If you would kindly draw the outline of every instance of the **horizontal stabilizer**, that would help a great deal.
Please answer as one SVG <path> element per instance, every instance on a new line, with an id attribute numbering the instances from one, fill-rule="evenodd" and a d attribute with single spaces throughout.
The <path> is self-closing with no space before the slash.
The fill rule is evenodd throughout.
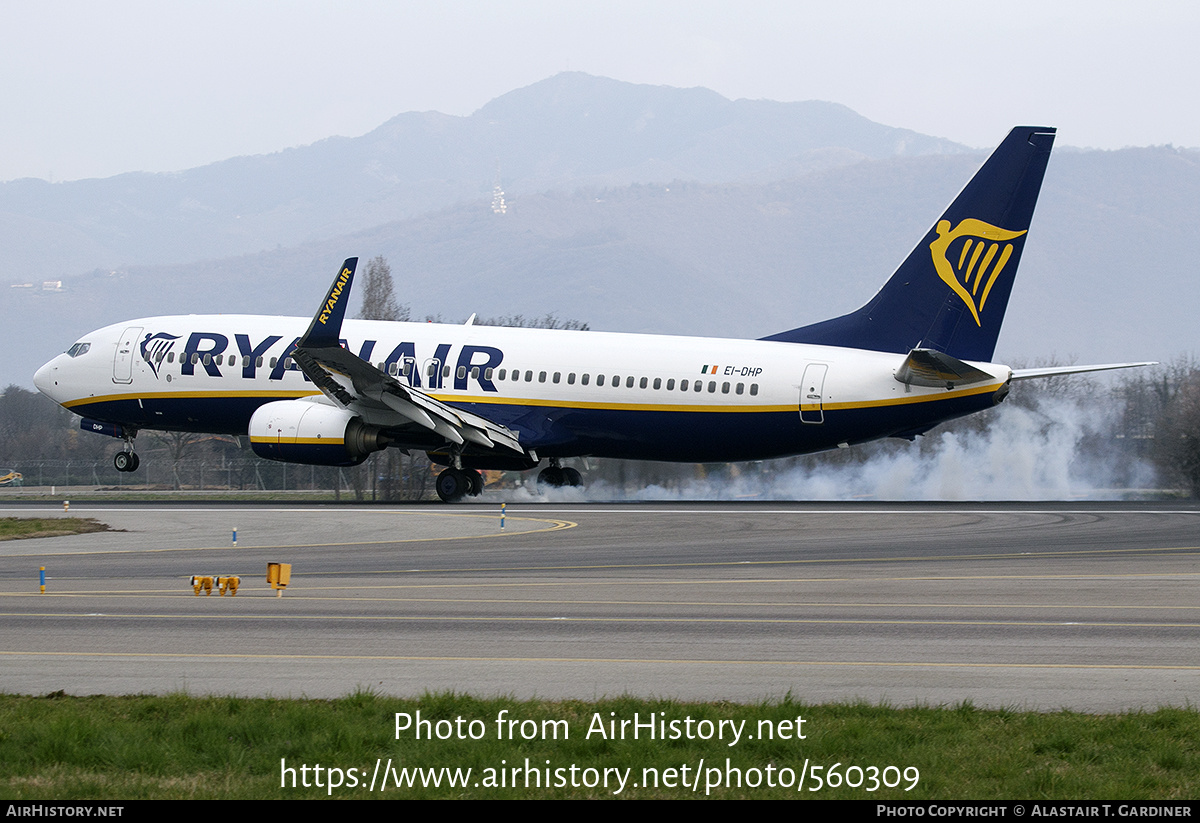
<path id="1" fill-rule="evenodd" d="M 1158 365 L 1157 361 L 1127 363 L 1056 367 L 1021 369 L 1015 369 L 1012 373 L 1012 381 L 1072 374 L 1140 367 Z"/>
<path id="2" fill-rule="evenodd" d="M 895 374 L 896 380 L 907 385 L 950 388 L 956 385 L 963 385 L 993 380 L 994 376 L 942 352 L 928 349 L 913 349 Z"/>

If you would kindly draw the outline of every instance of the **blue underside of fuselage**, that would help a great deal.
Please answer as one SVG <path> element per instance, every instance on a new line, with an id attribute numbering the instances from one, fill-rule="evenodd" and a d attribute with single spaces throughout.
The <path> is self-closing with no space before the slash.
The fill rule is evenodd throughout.
<path id="1" fill-rule="evenodd" d="M 292 397 L 240 397 L 212 396 L 200 398 L 133 398 L 89 403 L 81 401 L 70 405 L 70 410 L 82 417 L 144 429 L 235 435 L 247 435 L 250 418 L 261 405 L 278 400 L 296 399 Z"/>
<path id="2" fill-rule="evenodd" d="M 592 456 L 682 462 L 723 462 L 766 459 L 831 449 L 842 443 L 853 444 L 932 427 L 938 423 L 992 407 L 995 397 L 991 392 L 905 404 L 881 405 L 824 411 L 822 424 L 802 423 L 798 411 L 738 412 L 573 408 L 503 404 L 461 404 L 463 408 L 518 431 L 521 443 L 542 457 Z M 250 417 L 259 406 L 278 398 L 213 396 L 204 398 L 125 399 L 72 405 L 72 411 L 85 417 L 145 429 L 200 432 L 235 435 L 247 435 Z M 417 448 L 430 448 L 429 441 L 409 444 Z M 473 453 L 488 454 L 486 450 L 471 448 Z"/>
<path id="3" fill-rule="evenodd" d="M 613 409 L 537 408 L 476 404 L 463 406 L 468 410 L 521 432 L 521 442 L 544 457 L 593 456 L 679 462 L 730 462 L 765 459 L 826 450 L 844 443 L 860 443 L 914 430 L 923 430 L 946 420 L 968 415 L 995 405 L 992 393 L 920 403 L 824 411 L 822 424 L 802 423 L 798 411 L 764 412 L 699 412 Z"/>

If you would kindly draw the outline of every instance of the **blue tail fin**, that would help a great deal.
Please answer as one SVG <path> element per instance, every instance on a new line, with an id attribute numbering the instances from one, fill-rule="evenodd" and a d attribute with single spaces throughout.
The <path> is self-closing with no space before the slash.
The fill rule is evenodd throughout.
<path id="1" fill-rule="evenodd" d="M 1015 127 L 875 297 L 861 309 L 838 318 L 776 334 L 762 339 L 905 353 L 917 348 L 933 349 L 963 360 L 991 361 L 1055 135 L 1053 128 Z"/>

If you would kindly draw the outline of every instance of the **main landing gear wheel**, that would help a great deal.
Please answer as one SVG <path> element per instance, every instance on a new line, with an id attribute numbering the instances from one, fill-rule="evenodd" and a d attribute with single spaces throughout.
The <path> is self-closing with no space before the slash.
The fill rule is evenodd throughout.
<path id="1" fill-rule="evenodd" d="M 566 486 L 575 487 L 582 485 L 582 477 L 578 471 L 569 467 L 550 466 L 540 472 L 537 477 L 538 488 L 550 487 L 555 488 Z"/>
<path id="2" fill-rule="evenodd" d="M 470 496 L 477 497 L 482 493 L 484 485 L 482 476 L 477 470 L 464 470 L 463 472 L 467 477 L 470 483 Z"/>
<path id="3" fill-rule="evenodd" d="M 132 472 L 136 470 L 140 464 L 140 459 L 136 453 L 123 451 L 117 453 L 114 457 L 114 467 L 121 472 Z"/>
<path id="4" fill-rule="evenodd" d="M 467 496 L 477 496 L 482 492 L 483 486 L 482 476 L 476 470 L 464 470 L 448 468 L 438 476 L 435 484 L 436 492 L 441 500 L 448 503 L 456 502 Z"/>

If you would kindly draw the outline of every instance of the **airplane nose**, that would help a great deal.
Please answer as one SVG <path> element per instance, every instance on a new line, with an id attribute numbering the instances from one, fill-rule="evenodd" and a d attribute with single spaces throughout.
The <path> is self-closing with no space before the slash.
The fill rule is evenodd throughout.
<path id="1" fill-rule="evenodd" d="M 53 398 L 55 394 L 54 390 L 55 386 L 55 373 L 58 369 L 55 365 L 55 361 L 52 360 L 41 367 L 36 371 L 33 378 L 35 386 L 43 393 Z"/>

